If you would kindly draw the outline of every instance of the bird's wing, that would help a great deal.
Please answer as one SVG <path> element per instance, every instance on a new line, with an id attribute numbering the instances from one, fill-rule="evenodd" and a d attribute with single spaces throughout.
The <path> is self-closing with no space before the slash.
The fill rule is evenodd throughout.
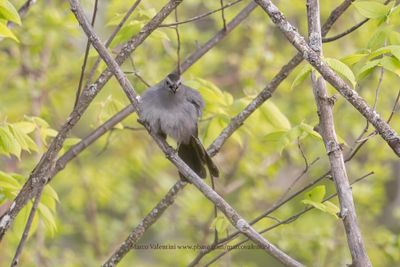
<path id="1" fill-rule="evenodd" d="M 198 92 L 190 87 L 184 86 L 187 100 L 188 101 L 195 106 L 197 113 L 199 119 L 202 115 L 202 112 L 205 104 L 203 99 L 199 92 Z"/>

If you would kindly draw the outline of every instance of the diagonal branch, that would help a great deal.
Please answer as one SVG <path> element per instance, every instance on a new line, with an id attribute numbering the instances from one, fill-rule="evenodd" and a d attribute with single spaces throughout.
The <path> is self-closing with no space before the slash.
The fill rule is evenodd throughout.
<path id="1" fill-rule="evenodd" d="M 109 37 L 105 43 L 105 46 L 108 48 L 111 43 L 114 39 L 115 37 L 129 18 L 138 5 L 140 4 L 141 0 L 136 0 L 135 2 L 130 8 L 125 15 L 121 20 Z M 87 80 L 87 83 L 91 82 L 92 79 L 94 74 L 98 67 L 101 61 L 100 57 L 97 57 L 97 58 L 94 64 L 90 70 L 89 73 Z"/>
<path id="2" fill-rule="evenodd" d="M 343 32 L 331 37 L 328 37 L 322 38 L 322 42 L 325 43 L 335 41 L 351 33 L 359 28 L 371 19 L 367 18 L 366 18 Z M 392 0 L 386 0 L 384 4 L 386 5 Z M 322 36 L 324 36 L 324 26 L 322 29 Z"/>
<path id="3" fill-rule="evenodd" d="M 208 151 L 209 151 L 210 155 L 215 155 L 223 145 L 228 138 L 236 131 L 253 112 L 267 100 L 269 99 L 281 83 L 282 81 L 286 79 L 293 70 L 302 62 L 303 58 L 301 53 L 297 53 L 288 63 L 281 68 L 281 69 L 258 95 L 248 104 L 244 110 L 231 119 L 228 125 L 214 141 L 211 145 Z M 332 11 L 330 15 L 325 23 L 322 28 L 323 37 L 327 34 L 333 25 L 337 20 L 351 4 L 352 0 L 346 0 Z M 251 2 L 251 3 L 255 4 L 255 2 Z"/>
<path id="4" fill-rule="evenodd" d="M 230 7 L 242 1 L 243 0 L 237 0 L 224 5 L 223 5 L 219 8 L 205 13 L 191 18 L 183 21 L 178 21 L 174 23 L 162 24 L 158 27 L 175 27 L 173 26 L 184 24 L 202 19 L 217 12 Z"/>
<path id="5" fill-rule="evenodd" d="M 110 78 L 112 74 L 107 68 L 99 77 L 96 82 L 88 86 L 84 89 L 77 105 L 59 131 L 57 135 L 50 144 L 48 149 L 32 172 L 29 178 L 11 205 L 9 209 L 0 219 L 0 242 L 5 233 L 9 228 L 17 215 L 20 211 L 27 203 L 51 178 L 55 168 L 56 163 L 55 161 L 59 151 L 60 151 L 69 131 L 73 128 L 99 91 L 101 90 Z M 171 0 L 162 8 L 160 12 L 155 15 L 152 20 L 142 28 L 142 30 L 125 45 L 117 56 L 116 61 L 120 65 L 129 55 L 133 51 L 143 42 L 182 1 L 183 0 Z"/>
<path id="6" fill-rule="evenodd" d="M 181 66 L 181 71 L 183 72 L 187 70 L 190 66 L 207 52 L 214 46 L 218 43 L 225 37 L 249 15 L 257 6 L 255 2 L 251 1 L 242 11 L 240 11 L 238 15 L 227 24 L 225 29 L 222 29 L 212 38 L 199 48 L 196 52 L 192 54 L 187 58 L 184 61 Z"/>
<path id="7" fill-rule="evenodd" d="M 44 182 L 47 183 L 61 170 L 66 166 L 66 164 L 92 143 L 118 123 L 136 110 L 130 105 L 129 105 L 111 118 L 79 143 L 73 147 L 57 161 L 55 168 L 48 173 L 50 173 Z M 219 31 L 207 42 L 187 58 L 183 63 L 184 68 L 182 72 L 186 70 L 204 55 L 208 51 L 222 40 L 230 32 L 237 26 L 253 11 L 256 6 L 255 2 L 252 2 L 247 6 L 227 25 L 228 31 Z M 33 197 L 37 189 L 34 182 L 32 173 L 30 177 L 14 201 L 10 206 L 11 207 L 0 219 L 0 241 L 20 210 L 26 205 L 27 201 Z M 55 138 L 51 144 L 54 147 L 48 150 L 52 151 L 57 146 L 61 147 L 67 133 L 79 119 L 83 111 L 79 112 L 73 111 L 68 120 L 61 128 L 60 132 L 63 132 L 63 136 L 60 135 Z M 168 15 L 167 12 L 172 12 L 171 1 L 163 10 L 164 18 Z M 160 21 L 157 14 L 151 22 L 156 28 L 155 21 Z M 35 170 L 41 169 L 46 170 L 45 166 L 37 166 Z M 96 90 L 97 86 L 94 84 L 88 87 Z M 102 85 L 104 87 L 105 81 L 101 81 Z M 40 177 L 40 175 L 35 176 Z"/>
<path id="8" fill-rule="evenodd" d="M 312 50 L 305 40 L 287 20 L 277 7 L 269 0 L 255 0 L 255 2 L 261 6 L 266 13 L 270 16 L 271 20 L 275 23 L 285 36 L 298 51 L 302 53 L 303 58 L 307 60 L 322 76 L 327 81 L 349 102 L 372 124 L 381 136 L 388 144 L 390 146 L 397 156 L 400 156 L 400 138 L 396 132 L 391 128 L 389 124 L 381 118 L 379 114 L 370 107 L 368 105 L 362 97 L 355 91 L 324 62 L 316 52 Z"/>
<path id="9" fill-rule="evenodd" d="M 276 223 L 271 226 L 260 231 L 259 230 L 260 235 L 268 232 L 282 225 L 291 223 L 292 222 L 296 220 L 301 216 L 306 213 L 314 209 L 316 209 L 312 206 L 311 206 L 287 218 Z M 209 266 L 213 263 L 215 262 L 226 254 L 243 244 L 249 241 L 247 238 L 229 247 L 228 249 L 221 253 L 216 256 L 205 264 L 204 266 Z M 354 180 L 351 184 L 352 185 L 357 183 L 374 174 L 374 172 L 370 172 Z M 325 198 L 320 202 L 323 203 L 337 196 L 337 193 L 334 193 L 329 196 Z M 193 265 L 189 265 L 188 267 L 191 266 L 195 266 Z"/>
<path id="10" fill-rule="evenodd" d="M 328 154 L 331 167 L 331 173 L 335 182 L 341 209 L 340 216 L 343 221 L 350 253 L 352 257 L 352 266 L 359 267 L 367 267 L 372 266 L 366 252 L 360 230 L 358 224 L 352 193 L 346 169 L 341 146 L 338 143 L 334 123 L 333 111 L 332 108 L 334 101 L 329 98 L 324 79 L 321 77 L 317 78 L 314 70 L 311 74 L 314 97 L 317 105 L 321 134 Z M 307 13 L 309 32 L 309 43 L 313 50 L 320 56 L 322 56 L 322 40 L 320 24 L 320 19 L 319 0 L 307 0 Z"/>
<path id="11" fill-rule="evenodd" d="M 167 208 L 173 204 L 176 197 L 181 190 L 185 187 L 187 183 L 180 180 L 175 183 L 164 197 L 158 203 L 142 220 L 131 232 L 126 239 L 114 252 L 102 266 L 103 267 L 112 267 L 117 265 L 122 259 L 132 248 L 150 226 L 159 219 Z"/>
<path id="12" fill-rule="evenodd" d="M 168 158 L 188 180 L 192 183 L 223 212 L 233 225 L 245 235 L 279 261 L 287 266 L 304 266 L 277 248 L 254 230 L 228 203 L 207 185 L 180 159 L 175 150 L 171 147 L 161 138 L 154 133 L 152 133 L 146 124 L 146 128 L 151 136 Z M 71 9 L 88 37 L 91 41 L 93 46 L 108 66 L 112 71 L 123 90 L 139 114 L 140 116 L 139 104 L 136 92 L 120 68 L 117 62 L 113 59 L 92 29 L 89 23 L 83 14 L 83 11 L 79 4 L 78 0 L 70 0 Z"/>
<path id="13" fill-rule="evenodd" d="M 85 53 L 84 55 L 84 59 L 81 68 L 81 72 L 80 76 L 74 104 L 74 109 L 77 106 L 83 84 L 83 79 L 85 75 L 85 72 L 88 58 L 89 54 L 90 46 L 90 41 L 88 40 L 87 39 Z M 98 6 L 98 0 L 95 0 L 95 2 L 93 8 L 92 16 L 91 25 L 94 26 L 97 14 Z"/>

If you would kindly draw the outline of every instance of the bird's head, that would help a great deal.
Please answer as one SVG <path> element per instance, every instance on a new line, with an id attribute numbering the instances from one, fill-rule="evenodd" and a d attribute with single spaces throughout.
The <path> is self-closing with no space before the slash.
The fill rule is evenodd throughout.
<path id="1" fill-rule="evenodd" d="M 171 93 L 175 94 L 178 90 L 181 84 L 181 79 L 180 75 L 179 75 L 175 73 L 170 73 L 165 79 L 165 83 L 166 87 Z"/>

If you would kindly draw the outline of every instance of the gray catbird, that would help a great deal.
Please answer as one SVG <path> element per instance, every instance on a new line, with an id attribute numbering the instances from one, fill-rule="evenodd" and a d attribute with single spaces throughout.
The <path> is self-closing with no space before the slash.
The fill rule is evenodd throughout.
<path id="1" fill-rule="evenodd" d="M 198 138 L 198 121 L 201 116 L 204 105 L 204 101 L 201 95 L 196 91 L 182 84 L 179 74 L 171 73 L 165 79 L 150 88 L 142 95 L 140 107 L 141 109 L 141 120 L 149 125 L 151 130 L 156 133 L 164 139 L 169 136 L 176 140 L 178 144 L 178 155 L 190 168 L 202 178 L 206 178 L 206 172 L 205 165 L 207 166 L 210 173 L 213 177 L 218 177 L 219 173 L 218 169 L 211 159 Z M 181 179 L 186 180 L 183 175 L 179 172 Z"/>

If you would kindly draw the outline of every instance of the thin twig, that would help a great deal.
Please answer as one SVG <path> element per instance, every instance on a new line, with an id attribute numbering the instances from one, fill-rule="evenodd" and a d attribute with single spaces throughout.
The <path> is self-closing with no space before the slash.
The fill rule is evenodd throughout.
<path id="1" fill-rule="evenodd" d="M 186 20 L 173 23 L 163 24 L 159 26 L 161 27 L 174 27 L 177 25 L 185 24 L 191 22 L 198 20 L 199 20 L 206 17 L 219 11 L 221 11 L 234 5 L 242 1 L 243 0 L 236 0 L 236 1 L 229 3 L 224 6 L 221 6 L 221 8 L 216 9 L 200 15 L 194 17 Z M 225 23 L 224 25 L 224 30 L 225 28 Z"/>
<path id="2" fill-rule="evenodd" d="M 223 29 L 226 30 L 226 24 L 225 13 L 225 9 L 223 0 L 220 0 L 221 10 L 221 16 L 223 24 Z"/>
<path id="3" fill-rule="evenodd" d="M 398 103 L 399 103 L 400 97 L 400 89 L 399 89 L 395 102 L 390 115 L 387 121 L 389 123 L 392 119 L 396 111 Z"/>
<path id="4" fill-rule="evenodd" d="M 341 33 L 331 37 L 328 37 L 322 38 L 322 42 L 325 43 L 331 42 L 339 39 L 351 33 L 359 28 L 363 25 L 368 21 L 369 21 L 369 18 L 367 18 L 363 20 L 350 28 Z M 388 0 L 383 4 L 387 5 L 391 0 Z M 324 31 L 321 32 L 324 33 Z"/>
<path id="5" fill-rule="evenodd" d="M 295 214 L 267 228 L 260 231 L 261 232 L 258 233 L 263 234 L 272 230 L 282 225 L 290 223 L 296 220 L 301 216 L 306 213 L 314 209 L 314 208 L 315 207 L 311 206 L 306 208 L 302 211 Z M 219 259 L 231 251 L 235 249 L 241 245 L 249 241 L 247 238 L 243 240 L 235 244 L 236 245 L 229 246 L 229 248 L 223 252 L 219 254 L 206 263 L 204 266 L 209 266 L 213 263 L 214 263 Z M 370 173 L 366 174 L 352 182 L 351 185 L 355 184 L 374 174 L 374 172 L 368 172 Z M 337 192 L 323 199 L 322 203 L 323 203 L 337 196 Z M 217 248 L 222 246 L 218 245 Z"/>
<path id="6" fill-rule="evenodd" d="M 76 93 L 75 100 L 73 108 L 75 109 L 77 105 L 81 92 L 83 84 L 83 80 L 85 72 L 86 66 L 90 48 L 90 41 L 88 38 L 86 45 L 86 46 L 83 63 L 82 62 L 80 77 L 78 87 Z M 95 21 L 97 13 L 98 4 L 98 0 L 95 0 L 95 1 L 92 14 L 92 17 L 91 24 L 93 28 Z"/>
<path id="7" fill-rule="evenodd" d="M 108 135 L 106 139 L 106 142 L 103 147 L 96 155 L 97 156 L 99 156 L 105 152 L 108 148 L 110 143 L 111 137 L 113 133 L 115 128 L 113 128 L 108 131 Z"/>
<path id="8" fill-rule="evenodd" d="M 181 75 L 181 68 L 180 57 L 181 41 L 179 32 L 179 28 L 178 23 L 175 27 L 176 36 L 177 40 L 177 47 L 176 51 L 177 57 L 177 67 L 176 67 L 178 75 Z M 175 11 L 174 16 L 175 14 L 175 21 L 178 22 L 178 11 L 176 7 Z"/>
<path id="9" fill-rule="evenodd" d="M 299 139 L 298 137 L 298 147 L 305 164 L 304 167 L 303 171 L 297 176 L 282 195 L 277 202 L 278 203 L 279 203 L 284 199 L 285 199 L 287 195 L 293 188 L 296 183 L 308 172 L 310 167 L 311 167 L 320 159 L 319 157 L 314 160 L 310 163 L 308 163 L 308 161 L 305 155 Z"/>
<path id="10" fill-rule="evenodd" d="M 148 228 L 161 217 L 167 208 L 173 204 L 176 197 L 181 190 L 185 187 L 187 183 L 180 180 L 174 184 L 168 192 L 157 204 L 142 220 L 131 232 L 126 239 L 114 252 L 106 261 L 101 267 L 112 267 L 118 264 L 123 257 L 133 248 L 136 243 L 143 235 Z"/>
<path id="11" fill-rule="evenodd" d="M 19 242 L 18 246 L 11 264 L 11 267 L 15 267 L 18 266 L 21 254 L 27 239 L 29 235 L 29 232 L 31 228 L 33 220 L 35 216 L 41 197 L 43 190 L 39 190 L 36 195 L 27 221 L 21 238 Z"/>
<path id="12" fill-rule="evenodd" d="M 359 28 L 366 23 L 370 19 L 364 19 L 364 20 L 360 22 L 348 29 L 341 33 L 331 37 L 326 37 L 321 40 L 323 41 L 321 42 L 326 43 L 330 42 L 335 41 L 351 33 Z"/>
<path id="13" fill-rule="evenodd" d="M 381 68 L 380 75 L 377 87 L 375 91 L 375 98 L 373 106 L 373 110 L 376 110 L 376 106 L 378 101 L 379 95 L 379 94 L 383 80 L 384 72 L 385 70 L 382 66 Z"/>
<path id="14" fill-rule="evenodd" d="M 135 76 L 144 84 L 148 87 L 152 86 L 147 82 L 144 79 L 139 73 L 139 71 L 137 71 L 135 63 L 133 58 L 133 54 L 129 56 L 129 58 L 131 65 L 133 69 L 133 72 L 131 72 Z M 125 73 L 129 73 L 130 72 L 125 72 Z"/>
<path id="15" fill-rule="evenodd" d="M 109 37 L 106 41 L 105 46 L 108 48 L 111 43 L 114 39 L 117 34 L 121 29 L 123 25 L 124 25 L 141 1 L 142 0 L 136 0 L 135 2 L 130 8 L 125 15 L 121 20 Z M 101 60 L 100 57 L 97 57 L 97 58 L 89 73 L 86 83 L 88 84 L 91 82 L 95 72 L 96 71 Z"/>
<path id="16" fill-rule="evenodd" d="M 18 9 L 18 13 L 21 19 L 24 17 L 31 7 L 36 1 L 37 0 L 28 0 Z M 10 21 L 7 23 L 7 27 L 12 28 L 16 25 L 14 22 Z"/>

